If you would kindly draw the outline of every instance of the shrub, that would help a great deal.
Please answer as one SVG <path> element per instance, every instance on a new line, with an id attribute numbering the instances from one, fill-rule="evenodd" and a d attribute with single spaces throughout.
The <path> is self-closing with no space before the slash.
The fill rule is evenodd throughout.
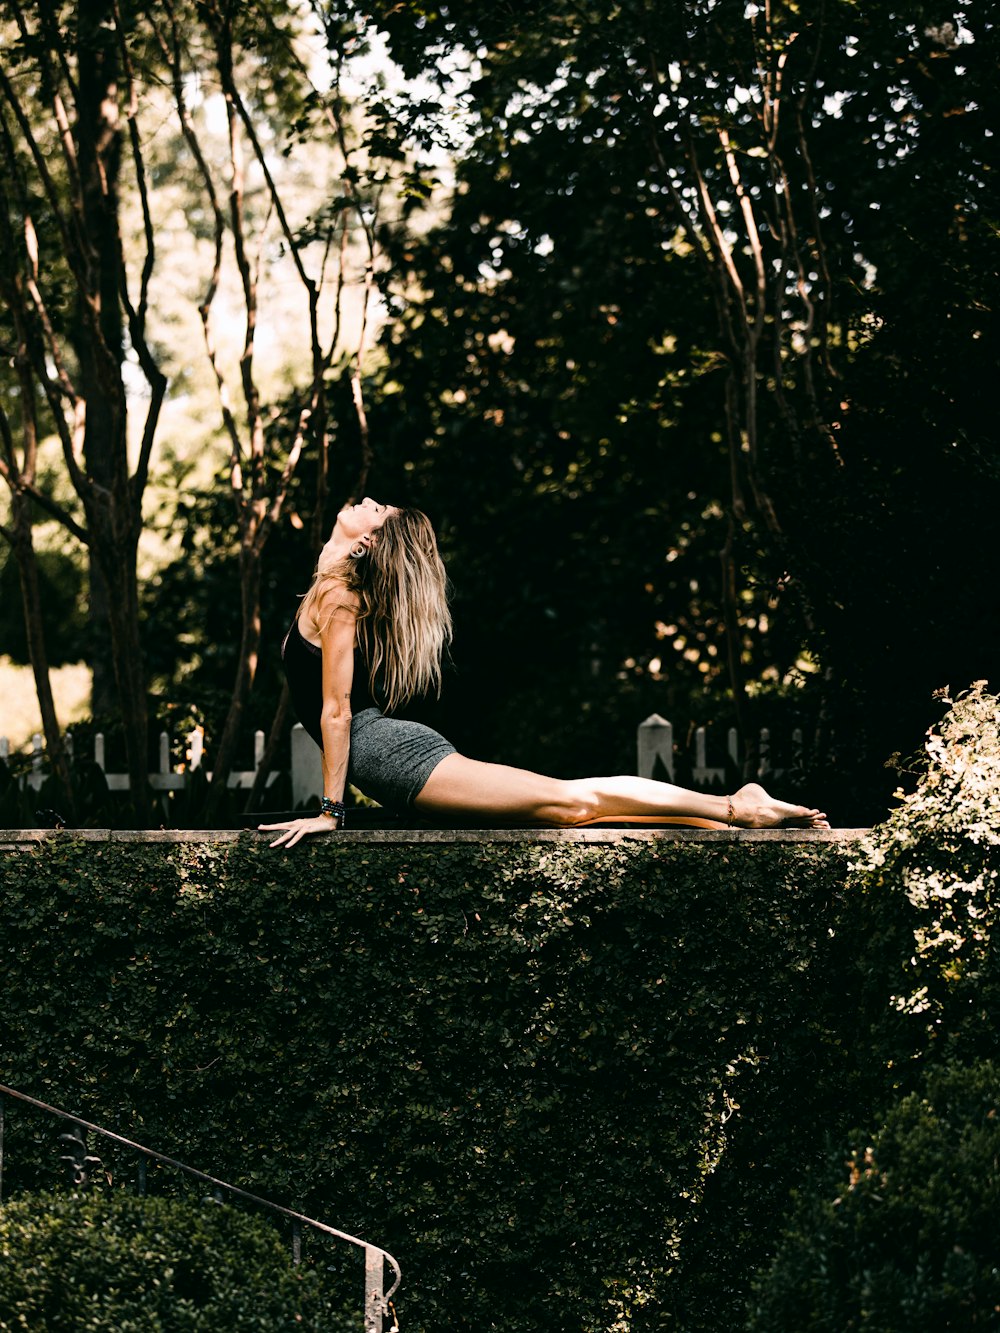
<path id="1" fill-rule="evenodd" d="M 1000 971 L 995 940 L 1000 902 L 1000 701 L 979 682 L 952 701 L 944 691 L 941 697 L 951 706 L 939 725 L 929 732 L 916 787 L 885 822 L 869 832 L 852 867 L 854 885 L 865 889 L 890 912 L 909 906 L 913 945 L 899 957 L 893 1005 L 906 1030 L 898 1055 L 904 1060 L 921 1048 L 942 1043 L 966 1059 L 989 1054 L 996 1048 L 996 1016 L 1000 1011 Z"/>
<path id="2" fill-rule="evenodd" d="M 215 1333 L 230 1328 L 245 1333 L 272 1333 L 293 1328 L 338 1333 L 360 1328 L 360 1313 L 352 1319 L 331 1303 L 319 1270 L 293 1267 L 288 1248 L 268 1221 L 222 1206 L 122 1195 L 92 1196 L 65 1193 L 24 1196 L 0 1209 L 0 1331 L 29 1329 L 36 1333 Z"/>
<path id="3" fill-rule="evenodd" d="M 840 1333 L 850 1329 L 874 1333 L 936 1333 L 947 1330 L 1000 1328 L 1000 1068 L 988 1061 L 973 1066 L 937 1069 L 928 1075 L 923 1091 L 901 1099 L 870 1144 L 833 1163 L 822 1190 L 802 1198 L 768 1276 L 759 1287 L 749 1327 L 752 1333 Z"/>

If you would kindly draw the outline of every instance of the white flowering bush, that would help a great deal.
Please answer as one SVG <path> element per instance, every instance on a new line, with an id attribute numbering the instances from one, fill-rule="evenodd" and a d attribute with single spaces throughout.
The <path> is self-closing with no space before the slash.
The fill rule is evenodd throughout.
<path id="1" fill-rule="evenodd" d="M 899 1013 L 923 1014 L 931 1029 L 944 1033 L 979 1013 L 993 1026 L 988 996 L 1000 976 L 997 965 L 998 873 L 1000 866 L 1000 701 L 981 680 L 952 700 L 945 691 L 940 696 L 949 707 L 941 722 L 929 731 L 915 791 L 897 794 L 900 803 L 887 820 L 869 833 L 851 867 L 854 883 L 876 893 L 905 895 L 912 909 L 914 950 L 904 969 L 905 986 L 893 1000 Z"/>

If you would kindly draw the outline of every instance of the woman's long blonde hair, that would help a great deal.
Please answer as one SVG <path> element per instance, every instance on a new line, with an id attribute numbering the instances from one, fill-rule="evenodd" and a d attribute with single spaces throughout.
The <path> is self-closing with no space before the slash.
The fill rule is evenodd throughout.
<path id="1" fill-rule="evenodd" d="M 441 689 L 443 653 L 452 636 L 452 623 L 447 598 L 447 579 L 431 523 L 424 513 L 411 509 L 397 509 L 388 515 L 363 558 L 349 558 L 316 572 L 313 584 L 299 606 L 299 615 L 323 601 L 323 614 L 334 614 L 337 604 L 326 607 L 324 593 L 335 582 L 343 585 L 358 598 L 357 635 L 368 672 L 372 698 L 378 691 L 387 711 L 394 711 L 415 697 Z"/>

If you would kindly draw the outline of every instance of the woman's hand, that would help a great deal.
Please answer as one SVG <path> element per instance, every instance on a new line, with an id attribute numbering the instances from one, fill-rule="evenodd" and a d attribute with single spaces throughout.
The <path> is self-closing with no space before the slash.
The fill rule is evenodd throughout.
<path id="1" fill-rule="evenodd" d="M 281 846 L 292 847 L 308 834 L 334 832 L 338 827 L 337 817 L 318 813 L 318 815 L 298 818 L 294 821 L 258 826 L 259 831 L 284 830 L 279 837 L 269 844 L 271 848 Z"/>

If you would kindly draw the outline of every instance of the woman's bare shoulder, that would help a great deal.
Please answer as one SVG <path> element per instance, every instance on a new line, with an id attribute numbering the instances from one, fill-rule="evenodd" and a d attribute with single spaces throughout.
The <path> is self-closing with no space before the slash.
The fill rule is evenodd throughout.
<path id="1" fill-rule="evenodd" d="M 317 634 L 322 634 L 324 628 L 334 623 L 354 625 L 360 612 L 361 603 L 358 595 L 339 579 L 328 579 L 319 587 L 312 609 L 313 628 Z"/>

